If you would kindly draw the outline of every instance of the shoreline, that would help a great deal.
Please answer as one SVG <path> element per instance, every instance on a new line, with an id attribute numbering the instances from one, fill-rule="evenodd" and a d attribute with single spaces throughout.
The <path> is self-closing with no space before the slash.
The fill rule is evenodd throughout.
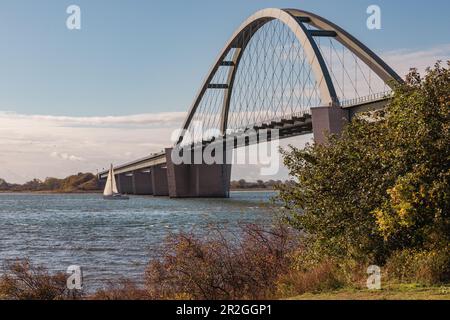
<path id="1" fill-rule="evenodd" d="M 54 191 L 34 191 L 28 190 L 30 191 L 0 191 L 0 195 L 3 194 L 27 194 L 48 195 L 59 195 L 80 194 L 102 194 L 103 191 L 100 190 L 96 191 L 78 191 L 74 192 Z M 249 189 L 231 189 L 230 192 L 249 192 L 247 193 L 256 192 L 277 192 L 277 190 L 275 189 L 256 188 L 253 188 Z M 132 196 L 134 195 L 129 195 Z"/>
<path id="2" fill-rule="evenodd" d="M 103 192 L 101 191 L 80 191 L 74 192 L 54 191 L 34 191 L 28 190 L 30 191 L 0 191 L 0 194 L 31 194 L 50 195 L 54 194 L 58 195 L 79 194 L 100 194 Z"/>
<path id="3" fill-rule="evenodd" d="M 265 192 L 263 191 L 271 192 L 275 192 L 279 191 L 275 189 L 261 188 L 250 188 L 246 189 L 230 189 L 230 192 Z"/>

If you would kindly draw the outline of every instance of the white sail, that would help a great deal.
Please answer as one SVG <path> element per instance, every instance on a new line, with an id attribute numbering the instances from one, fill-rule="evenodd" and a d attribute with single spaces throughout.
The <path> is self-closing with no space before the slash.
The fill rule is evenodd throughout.
<path id="1" fill-rule="evenodd" d="M 103 194 L 105 196 L 112 196 L 113 194 L 117 194 L 119 193 L 117 187 L 115 179 L 114 171 L 112 165 L 111 168 L 108 174 L 108 175 L 105 187 Z"/>
<path id="2" fill-rule="evenodd" d="M 112 174 L 111 170 L 110 170 L 108 175 L 105 187 L 103 194 L 105 196 L 111 196 L 113 194 L 112 187 Z"/>

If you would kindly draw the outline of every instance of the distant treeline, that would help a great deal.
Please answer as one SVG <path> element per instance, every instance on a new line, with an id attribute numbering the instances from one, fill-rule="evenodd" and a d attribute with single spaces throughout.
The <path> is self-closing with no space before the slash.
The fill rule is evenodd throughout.
<path id="1" fill-rule="evenodd" d="M 52 178 L 50 177 L 45 179 L 44 181 L 37 179 L 32 180 L 23 184 L 11 184 L 0 178 L 0 192 L 61 192 L 65 193 L 78 192 L 90 192 L 99 190 L 99 185 L 97 177 L 91 173 L 78 173 L 77 175 L 73 175 L 63 179 Z"/>
<path id="2" fill-rule="evenodd" d="M 80 173 L 61 179 L 49 177 L 44 180 L 34 179 L 23 184 L 14 184 L 6 182 L 5 180 L 0 178 L 0 192 L 60 192 L 64 193 L 79 192 L 89 192 L 100 191 L 99 181 L 95 175 L 91 173 Z M 231 182 L 230 188 L 234 190 L 251 189 L 265 189 L 270 190 L 275 189 L 275 186 L 292 184 L 292 181 L 271 180 L 265 181 L 259 180 L 255 182 L 249 182 L 243 179 Z"/>
<path id="3" fill-rule="evenodd" d="M 242 179 L 241 180 L 235 181 L 231 181 L 230 188 L 234 190 L 241 189 L 266 189 L 270 190 L 274 189 L 278 185 L 288 185 L 293 184 L 293 182 L 287 180 L 283 182 L 284 181 L 278 180 L 270 180 L 266 181 L 258 180 L 255 182 L 247 182 L 246 180 Z"/>

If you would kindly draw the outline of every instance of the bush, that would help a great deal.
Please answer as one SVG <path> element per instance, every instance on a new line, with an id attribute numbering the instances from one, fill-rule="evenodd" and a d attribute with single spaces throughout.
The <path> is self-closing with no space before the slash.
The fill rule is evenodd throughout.
<path id="1" fill-rule="evenodd" d="M 320 255 L 328 255 L 344 259 L 348 258 L 382 265 L 392 253 L 403 249 L 438 250 L 450 242 L 450 88 L 450 70 L 437 64 L 433 69 L 429 69 L 424 79 L 413 69 L 409 75 L 405 84 L 397 87 L 392 100 L 385 110 L 356 117 L 346 127 L 341 136 L 330 136 L 327 145 L 309 145 L 303 150 L 292 147 L 284 152 L 286 165 L 295 179 L 295 186 L 280 187 L 280 199 L 284 204 L 286 221 L 294 227 L 305 232 Z"/>
<path id="2" fill-rule="evenodd" d="M 257 226 L 252 225 L 244 227 L 242 240 L 228 239 L 217 229 L 206 239 L 200 239 L 193 235 L 184 233 L 170 237 L 165 248 L 165 254 L 161 261 L 155 261 L 150 264 L 146 273 L 147 290 L 152 298 L 159 299 L 212 299 L 216 300 L 227 299 L 263 299 L 272 297 L 275 293 L 275 284 L 280 276 L 288 271 L 292 263 L 292 254 L 298 245 L 297 237 L 292 234 L 290 229 L 280 226 L 270 231 L 264 230 Z"/>
<path id="3" fill-rule="evenodd" d="M 93 300 L 148 300 L 151 298 L 145 289 L 138 287 L 135 283 L 128 279 L 122 279 L 117 283 L 110 282 L 106 289 L 101 289 L 96 292 L 92 295 L 87 298 Z"/>
<path id="4" fill-rule="evenodd" d="M 384 269 L 389 279 L 389 280 L 403 282 L 412 282 L 427 285 L 446 283 L 450 282 L 450 247 L 448 247 L 444 250 L 427 250 L 406 249 L 393 253 L 387 262 Z"/>
<path id="5" fill-rule="evenodd" d="M 308 292 L 318 292 L 337 289 L 343 287 L 346 283 L 345 278 L 337 264 L 331 261 L 324 261 L 310 270 L 300 270 L 292 269 L 287 273 L 281 276 L 277 283 L 277 292 L 279 297 L 290 297 Z"/>
<path id="6" fill-rule="evenodd" d="M 28 259 L 19 260 L 6 264 L 4 272 L 0 279 L 0 298 L 11 300 L 50 300 L 73 299 L 81 298 L 75 295 L 68 291 L 66 282 L 67 278 L 64 273 L 58 273 L 51 275 L 44 267 L 32 265 Z"/>

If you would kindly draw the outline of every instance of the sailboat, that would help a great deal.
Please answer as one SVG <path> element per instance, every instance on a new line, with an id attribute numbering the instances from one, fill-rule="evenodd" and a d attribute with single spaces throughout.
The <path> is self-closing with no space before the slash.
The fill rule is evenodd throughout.
<path id="1" fill-rule="evenodd" d="M 130 198 L 127 196 L 125 196 L 119 193 L 116 184 L 114 170 L 112 164 L 111 165 L 110 170 L 108 175 L 107 180 L 103 194 L 103 198 L 106 200 L 127 200 Z"/>

